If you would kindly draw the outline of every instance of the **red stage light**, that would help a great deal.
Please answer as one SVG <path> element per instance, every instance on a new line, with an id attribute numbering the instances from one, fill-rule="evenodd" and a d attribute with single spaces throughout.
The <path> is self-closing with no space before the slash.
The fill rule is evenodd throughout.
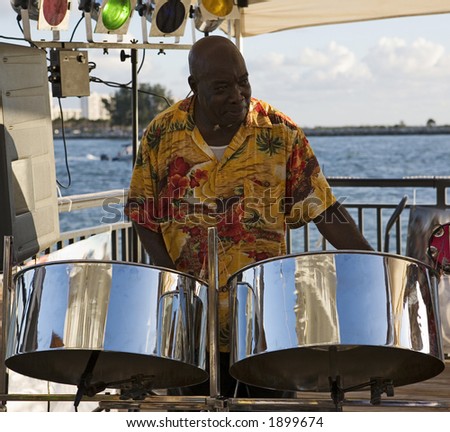
<path id="1" fill-rule="evenodd" d="M 70 3 L 66 0 L 44 0 L 42 5 L 43 15 L 48 24 L 55 27 L 61 24 L 64 19 L 70 8 Z"/>
<path id="2" fill-rule="evenodd" d="M 39 8 L 39 12 L 38 27 L 39 30 L 65 30 L 68 28 L 70 8 L 71 4 L 70 0 L 41 0 Z"/>

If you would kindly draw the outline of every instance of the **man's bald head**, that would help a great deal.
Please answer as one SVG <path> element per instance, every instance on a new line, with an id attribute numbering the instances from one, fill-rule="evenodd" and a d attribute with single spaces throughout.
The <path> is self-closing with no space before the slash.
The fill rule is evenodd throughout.
<path id="1" fill-rule="evenodd" d="M 231 62 L 241 62 L 245 64 L 245 61 L 241 53 L 234 43 L 227 38 L 219 36 L 208 36 L 199 40 L 192 46 L 188 56 L 190 74 L 193 78 L 198 79 L 203 75 L 209 71 L 209 66 L 215 63 L 219 57 L 221 59 L 226 58 Z"/>
<path id="2" fill-rule="evenodd" d="M 248 78 L 248 73 L 244 58 L 238 49 L 229 39 L 218 36 L 208 36 L 197 41 L 192 47 L 189 56 L 190 75 L 188 81 L 195 98 L 195 119 L 197 123 L 204 130 L 217 130 L 218 126 L 227 128 L 228 131 L 232 125 L 236 129 L 241 125 L 247 114 L 250 105 L 251 95 L 251 88 Z"/>

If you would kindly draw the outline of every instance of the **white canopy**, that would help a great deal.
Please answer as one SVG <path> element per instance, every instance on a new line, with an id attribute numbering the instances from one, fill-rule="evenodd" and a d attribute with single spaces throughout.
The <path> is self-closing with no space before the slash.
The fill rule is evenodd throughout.
<path id="1" fill-rule="evenodd" d="M 450 13 L 450 0 L 444 0 L 249 0 L 249 6 L 241 9 L 241 35 L 245 37 L 310 26 L 351 22 L 408 16 L 446 13 Z"/>

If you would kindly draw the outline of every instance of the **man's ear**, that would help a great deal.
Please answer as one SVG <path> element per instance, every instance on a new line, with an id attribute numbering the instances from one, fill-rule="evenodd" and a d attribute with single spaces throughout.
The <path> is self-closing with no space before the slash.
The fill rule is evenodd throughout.
<path id="1" fill-rule="evenodd" d="M 197 84 L 194 78 L 193 78 L 191 74 L 188 78 L 188 82 L 191 89 L 194 94 L 198 93 L 197 92 Z"/>

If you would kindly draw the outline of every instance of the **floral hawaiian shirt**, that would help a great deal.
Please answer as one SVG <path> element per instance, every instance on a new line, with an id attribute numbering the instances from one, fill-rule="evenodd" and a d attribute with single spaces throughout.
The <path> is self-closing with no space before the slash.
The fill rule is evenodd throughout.
<path id="1" fill-rule="evenodd" d="M 126 212 L 132 220 L 151 230 L 161 232 L 170 255 L 178 270 L 202 278 L 207 278 L 207 232 L 209 226 L 216 226 L 218 235 L 219 284 L 221 288 L 219 295 L 220 350 L 227 351 L 229 328 L 229 298 L 226 287 L 228 278 L 245 266 L 261 260 L 286 254 L 286 225 L 300 226 L 315 218 L 333 203 L 335 199 L 303 132 L 292 120 L 263 101 L 252 98 L 248 115 L 219 161 L 201 135 L 193 120 L 195 97 L 191 97 L 176 104 L 156 117 L 149 125 L 142 139 L 131 181 Z"/>

